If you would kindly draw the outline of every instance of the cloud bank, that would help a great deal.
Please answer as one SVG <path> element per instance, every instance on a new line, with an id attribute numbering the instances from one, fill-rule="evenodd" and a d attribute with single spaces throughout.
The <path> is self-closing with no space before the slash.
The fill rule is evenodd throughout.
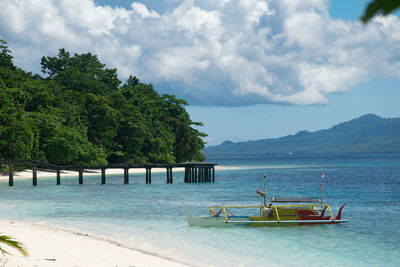
<path id="1" fill-rule="evenodd" d="M 39 61 L 42 56 L 54 56 L 62 46 L 71 52 L 80 53 L 93 52 L 109 67 L 116 67 L 122 80 L 132 74 L 155 85 L 158 91 L 174 94 L 198 105 L 247 105 L 263 103 L 279 103 L 299 105 L 324 104 L 330 94 L 346 92 L 353 86 L 361 83 L 372 77 L 400 78 L 400 20 L 397 16 L 377 17 L 367 27 L 358 22 L 349 22 L 331 18 L 328 12 L 329 0 L 243 0 L 203 1 L 185 0 L 173 8 L 160 14 L 139 2 L 132 2 L 130 9 L 97 5 L 91 0 L 62 0 L 58 1 L 44 0 L 1 0 L 0 5 L 0 38 L 5 39 L 13 53 L 15 63 L 22 68 L 36 72 L 40 71 Z"/>

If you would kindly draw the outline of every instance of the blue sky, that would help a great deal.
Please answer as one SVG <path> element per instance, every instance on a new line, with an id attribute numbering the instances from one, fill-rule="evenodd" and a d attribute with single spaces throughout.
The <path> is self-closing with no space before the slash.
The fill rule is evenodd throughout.
<path id="1" fill-rule="evenodd" d="M 110 67 L 118 68 L 120 78 L 124 79 L 131 74 L 138 76 L 142 81 L 152 83 L 159 92 L 174 94 L 189 101 L 190 105 L 187 109 L 193 121 L 201 121 L 205 125 L 199 129 L 209 134 L 206 140 L 209 145 L 219 144 L 225 140 L 240 141 L 279 137 L 303 130 L 313 131 L 330 127 L 338 123 L 372 112 L 383 117 L 399 117 L 400 81 L 400 21 L 398 16 L 378 17 L 365 26 L 358 21 L 368 1 L 364 0 L 249 0 L 245 1 L 233 0 L 214 1 L 210 0 L 143 0 L 139 2 L 117 0 L 85 0 L 53 1 L 25 0 L 17 1 L 5 0 L 0 2 L 0 38 L 5 39 L 13 52 L 15 65 L 33 72 L 40 72 L 40 58 L 45 55 L 56 55 L 59 48 L 63 47 L 72 52 L 81 53 L 92 52 Z"/>

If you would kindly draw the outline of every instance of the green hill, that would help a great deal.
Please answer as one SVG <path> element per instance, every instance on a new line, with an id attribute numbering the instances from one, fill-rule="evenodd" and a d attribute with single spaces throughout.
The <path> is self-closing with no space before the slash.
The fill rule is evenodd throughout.
<path id="1" fill-rule="evenodd" d="M 208 147 L 202 151 L 207 158 L 220 157 L 253 157 L 295 155 L 323 155 L 346 154 L 377 154 L 382 153 L 387 154 L 400 153 L 400 118 L 382 118 L 373 114 L 368 114 L 355 119 L 341 123 L 329 129 L 320 130 L 315 132 L 301 131 L 294 135 L 289 135 L 281 138 L 267 139 L 234 143 L 230 141 L 225 142 L 220 145 Z"/>

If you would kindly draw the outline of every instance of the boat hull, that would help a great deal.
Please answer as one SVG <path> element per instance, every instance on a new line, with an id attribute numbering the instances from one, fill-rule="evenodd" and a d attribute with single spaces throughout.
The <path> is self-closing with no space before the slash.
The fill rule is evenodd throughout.
<path id="1" fill-rule="evenodd" d="M 224 227 L 241 226 L 252 227 L 275 226 L 299 226 L 304 225 L 327 224 L 337 224 L 347 222 L 347 220 L 337 219 L 333 219 L 328 216 L 314 216 L 310 215 L 307 217 L 303 216 L 299 216 L 287 215 L 280 216 L 279 220 L 275 217 L 253 216 L 232 216 L 228 217 L 220 216 L 192 217 L 187 206 L 185 206 L 186 212 L 187 221 L 189 226 L 212 227 Z"/>

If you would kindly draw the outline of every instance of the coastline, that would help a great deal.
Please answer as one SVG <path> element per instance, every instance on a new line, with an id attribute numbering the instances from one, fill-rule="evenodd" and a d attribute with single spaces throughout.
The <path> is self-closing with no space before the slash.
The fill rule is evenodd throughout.
<path id="1" fill-rule="evenodd" d="M 23 180 L 32 179 L 33 173 L 32 175 L 32 170 L 28 169 L 23 171 L 14 171 L 14 180 Z M 56 173 L 51 171 L 37 171 L 37 175 L 38 179 L 43 178 L 56 177 Z M 106 175 L 125 174 L 123 169 L 106 169 Z M 62 171 L 61 174 L 62 177 L 77 177 L 79 172 L 75 171 Z M 101 170 L 84 170 L 84 176 L 92 176 L 101 175 Z M 8 181 L 9 177 L 7 172 L 0 172 L 0 181 Z M 216 171 L 220 170 L 224 170 L 235 169 L 235 167 L 225 166 L 215 166 Z M 151 173 L 166 173 L 165 168 L 153 168 Z M 139 168 L 135 169 L 134 174 L 146 174 L 146 168 Z M 174 168 L 174 172 L 184 172 L 184 168 Z M 131 175 L 134 173 L 129 173 Z"/>
<path id="2" fill-rule="evenodd" d="M 88 234 L 83 230 L 69 230 L 67 226 L 62 228 L 48 224 L 39 224 L 21 220 L 11 220 L 0 218 L 0 235 L 6 235 L 11 237 L 22 244 L 29 254 L 27 258 L 14 249 L 0 243 L 0 247 L 11 253 L 10 255 L 6 254 L 0 256 L 0 266 L 22 266 L 26 267 L 41 266 L 129 266 L 188 266 L 183 263 L 177 262 L 167 254 L 161 255 L 154 254 L 151 249 L 145 250 L 129 247 L 113 239 L 106 238 L 96 235 Z M 32 179 L 32 170 L 28 169 L 23 171 L 18 171 L 14 173 L 14 180 L 28 180 Z M 51 171 L 38 171 L 37 176 L 38 180 L 51 178 L 56 176 L 56 173 Z M 124 169 L 108 169 L 105 175 L 123 175 Z M 92 176 L 101 175 L 101 170 L 88 170 L 83 172 L 85 176 Z M 78 173 L 74 171 L 62 171 L 61 176 L 68 177 L 77 177 Z M 0 181 L 5 182 L 9 179 L 7 171 L 0 173 Z M 225 166 L 216 166 L 217 171 L 235 169 L 235 167 Z M 152 173 L 166 173 L 166 170 L 162 168 L 153 168 Z M 134 174 L 145 174 L 147 169 L 135 169 Z M 184 168 L 175 168 L 173 172 L 184 172 Z"/>
<path id="3" fill-rule="evenodd" d="M 26 267 L 41 266 L 119 266 L 187 266 L 183 263 L 177 262 L 165 255 L 161 256 L 145 250 L 129 247 L 112 239 L 85 233 L 85 231 L 80 229 L 69 230 L 67 226 L 62 228 L 48 224 L 38 224 L 22 220 L 11 220 L 0 218 L 0 235 L 4 235 L 11 236 L 13 240 L 20 242 L 29 254 L 29 257 L 25 257 L 16 250 L 4 244 L 0 243 L 0 247 L 11 253 L 9 254 L 0 254 L 0 266 L 22 266 Z M 28 169 L 23 171 L 18 171 L 14 173 L 14 180 L 28 180 L 32 179 L 32 170 Z M 57 173 L 50 171 L 37 171 L 38 180 L 55 177 Z M 124 169 L 108 169 L 106 175 L 123 175 Z M 101 170 L 89 170 L 84 172 L 84 176 L 92 176 L 101 175 Z M 65 177 L 77 177 L 78 173 L 74 171 L 62 171 L 61 175 Z M 8 173 L 2 172 L 0 175 L 0 181 L 4 182 L 9 180 Z M 153 168 L 152 173 L 166 173 L 165 169 L 161 168 Z M 228 170 L 234 168 L 226 166 L 216 166 L 216 170 Z M 147 169 L 135 169 L 134 174 L 145 174 Z M 175 168 L 174 172 L 183 172 L 185 168 Z"/>
<path id="4" fill-rule="evenodd" d="M 109 176 L 114 180 L 105 187 L 100 185 L 96 176 L 88 177 L 88 184 L 80 187 L 72 176 L 71 182 L 56 186 L 52 177 L 46 178 L 36 188 L 30 185 L 31 176 L 12 187 L 3 182 L 0 187 L 0 218 L 41 225 L 46 224 L 70 231 L 84 233 L 115 241 L 129 248 L 192 266 L 262 266 L 324 265 L 327 261 L 332 265 L 397 266 L 399 257 L 398 245 L 400 241 L 395 216 L 387 216 L 399 210 L 396 205 L 376 210 L 377 215 L 366 221 L 364 211 L 371 210 L 371 197 L 377 205 L 385 206 L 390 201 L 394 203 L 398 195 L 400 158 L 390 156 L 374 157 L 369 158 L 349 157 L 324 159 L 324 179 L 329 185 L 325 200 L 336 205 L 348 203 L 342 215 L 350 222 L 340 226 L 292 227 L 272 228 L 242 228 L 222 229 L 188 227 L 182 202 L 186 203 L 195 217 L 207 214 L 209 205 L 251 205 L 260 200 L 253 190 L 260 187 L 263 173 L 267 172 L 268 192 L 272 195 L 293 195 L 312 196 L 319 191 L 320 174 L 319 159 L 302 158 L 294 162 L 290 159 L 268 162 L 263 159 L 243 162 L 251 166 L 263 166 L 243 171 L 241 165 L 230 165 L 240 169 L 216 171 L 217 182 L 212 184 L 184 184 L 181 178 L 183 173 L 176 172 L 174 185 L 164 184 L 164 173 L 155 175 L 153 185 L 133 181 L 129 187 L 121 184 L 121 175 Z M 388 227 L 375 227 L 381 223 L 381 218 L 385 218 Z M 43 260 L 38 266 L 46 266 L 47 262 Z M 0 226 L 0 232 L 6 231 Z M 310 239 L 310 235 L 319 237 Z"/>
<path id="5" fill-rule="evenodd" d="M 46 225 L 33 224 L 25 222 L 4 220 L 0 220 L 0 224 L 1 234 L 7 235 L 11 236 L 14 240 L 21 242 L 29 254 L 29 256 L 25 257 L 15 250 L 0 243 L 1 248 L 6 249 L 10 254 L 3 254 L 0 258 L 0 266 L 22 266 L 26 267 L 35 266 L 136 266 L 166 266 L 177 267 L 186 265 L 176 262 L 172 260 L 124 246 L 117 242 L 100 237 L 87 234 Z"/>

